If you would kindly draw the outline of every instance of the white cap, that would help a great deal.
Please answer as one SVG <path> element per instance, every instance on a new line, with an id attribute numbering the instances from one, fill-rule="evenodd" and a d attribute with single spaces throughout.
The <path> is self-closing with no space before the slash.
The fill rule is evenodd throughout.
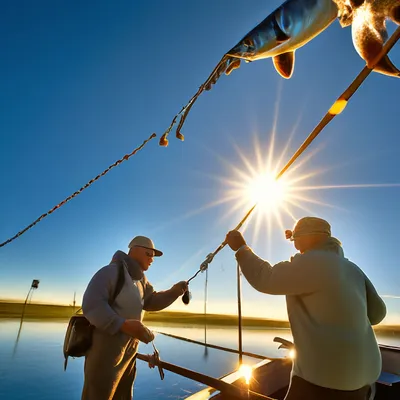
<path id="1" fill-rule="evenodd" d="M 134 247 L 141 247 L 155 251 L 154 252 L 156 257 L 162 256 L 164 254 L 159 250 L 155 249 L 154 243 L 153 242 L 150 238 L 143 236 L 135 236 L 131 241 L 128 246 L 129 250 L 130 249 Z"/>

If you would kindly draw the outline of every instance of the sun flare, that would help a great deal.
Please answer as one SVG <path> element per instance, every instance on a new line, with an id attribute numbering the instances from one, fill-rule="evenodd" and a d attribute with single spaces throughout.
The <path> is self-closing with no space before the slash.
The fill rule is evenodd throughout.
<path id="1" fill-rule="evenodd" d="M 239 369 L 239 371 L 241 375 L 245 380 L 248 386 L 252 377 L 252 367 L 248 365 L 244 364 L 242 364 Z"/>
<path id="2" fill-rule="evenodd" d="M 277 207 L 285 201 L 285 197 L 289 194 L 289 187 L 284 179 L 276 179 L 276 176 L 267 171 L 249 179 L 244 191 L 244 196 L 247 197 L 250 204 L 257 204 L 257 207 L 267 212 Z"/>

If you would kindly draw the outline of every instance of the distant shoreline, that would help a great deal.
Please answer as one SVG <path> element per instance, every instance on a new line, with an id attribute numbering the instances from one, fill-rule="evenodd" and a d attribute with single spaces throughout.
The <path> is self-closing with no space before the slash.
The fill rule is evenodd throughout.
<path id="1" fill-rule="evenodd" d="M 182 325 L 199 325 L 204 326 L 205 323 L 211 326 L 237 326 L 238 322 L 237 316 L 231 315 L 190 313 L 169 311 L 163 311 L 161 312 L 146 312 L 144 319 L 146 322 L 157 323 L 172 323 Z M 25 308 L 24 319 L 29 320 L 44 320 L 69 319 L 80 307 L 65 306 L 59 305 L 39 304 L 28 304 Z M 242 317 L 242 323 L 244 327 L 249 327 L 290 329 L 289 321 L 246 317 Z M 12 319 L 21 318 L 24 306 L 23 302 L 9 302 L 0 300 L 0 319 Z M 383 333 L 393 332 L 396 336 L 400 334 L 400 325 L 379 325 L 374 327 L 375 331 Z"/>

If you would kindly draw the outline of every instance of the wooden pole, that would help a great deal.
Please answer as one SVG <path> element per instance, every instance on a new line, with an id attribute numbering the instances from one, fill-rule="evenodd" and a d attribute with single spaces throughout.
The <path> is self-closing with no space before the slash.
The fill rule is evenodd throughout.
<path id="1" fill-rule="evenodd" d="M 239 263 L 237 263 L 237 292 L 238 314 L 238 341 L 239 361 L 239 365 L 242 364 L 243 355 L 242 340 L 242 319 L 241 298 L 241 273 Z"/>
<path id="2" fill-rule="evenodd" d="M 208 376 L 195 371 L 184 368 L 164 361 L 160 361 L 159 364 L 162 368 L 190 379 L 204 384 L 220 391 L 230 399 L 235 400 L 240 400 L 245 398 L 252 399 L 274 400 L 272 398 L 225 382 L 219 379 Z M 147 362 L 150 360 L 150 356 L 139 353 L 136 354 L 137 359 Z"/>
<path id="3" fill-rule="evenodd" d="M 204 297 L 205 298 L 204 303 L 204 336 L 205 352 L 205 356 L 209 355 L 208 354 L 207 343 L 207 302 L 208 282 L 208 267 L 206 270 L 205 286 L 205 290 Z"/>
<path id="4" fill-rule="evenodd" d="M 206 345 L 202 342 L 201 342 L 171 334 L 166 333 L 153 330 L 153 332 L 169 337 L 187 342 L 203 346 L 205 346 Z M 269 360 L 273 360 L 282 359 L 280 358 L 267 357 L 265 356 L 249 352 L 242 352 L 242 355 L 262 360 L 268 359 Z M 216 345 L 211 344 L 207 344 L 207 347 L 219 350 L 236 354 L 239 354 L 239 351 L 235 349 L 232 349 Z"/>

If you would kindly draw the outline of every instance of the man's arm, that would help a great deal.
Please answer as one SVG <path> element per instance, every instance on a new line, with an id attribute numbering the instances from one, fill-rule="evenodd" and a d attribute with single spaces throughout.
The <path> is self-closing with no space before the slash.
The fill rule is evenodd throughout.
<path id="1" fill-rule="evenodd" d="M 325 280 L 324 273 L 322 266 L 314 267 L 312 257 L 299 254 L 293 257 L 291 261 L 287 261 L 279 263 L 273 266 L 271 264 L 257 256 L 248 246 L 242 246 L 236 254 L 241 270 L 247 280 L 257 291 L 269 294 L 280 295 L 297 295 L 314 292 L 319 289 Z"/>
<path id="2" fill-rule="evenodd" d="M 112 335 L 118 332 L 124 322 L 124 318 L 120 317 L 110 306 L 108 303 L 115 285 L 113 283 L 117 281 L 117 268 L 111 268 L 108 266 L 99 270 L 93 277 L 89 283 L 83 297 L 82 307 L 83 313 L 93 326 Z"/>
<path id="3" fill-rule="evenodd" d="M 183 295 L 187 288 L 187 283 L 184 281 L 178 283 L 172 286 L 169 290 L 158 292 L 154 291 L 153 287 L 145 278 L 144 285 L 145 290 L 144 301 L 144 305 L 143 309 L 146 311 L 159 311 L 164 309 L 171 305 L 179 296 Z"/>
<path id="4" fill-rule="evenodd" d="M 370 321 L 371 325 L 377 325 L 385 318 L 387 310 L 386 311 L 386 306 L 383 300 L 378 294 L 375 288 L 372 283 L 367 276 L 363 273 L 365 281 L 366 292 L 367 304 L 367 309 L 368 317 Z"/>

